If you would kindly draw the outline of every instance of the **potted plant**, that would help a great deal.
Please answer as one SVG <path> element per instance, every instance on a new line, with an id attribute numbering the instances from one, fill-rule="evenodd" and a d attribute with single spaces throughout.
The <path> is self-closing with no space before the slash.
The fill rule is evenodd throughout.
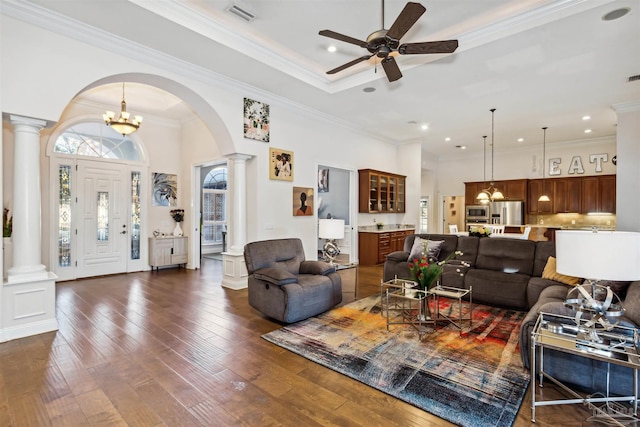
<path id="1" fill-rule="evenodd" d="M 171 218 L 172 217 L 176 223 L 173 233 L 174 236 L 179 237 L 183 236 L 183 232 L 180 226 L 180 224 L 184 219 L 184 209 L 174 209 L 170 211 Z"/>

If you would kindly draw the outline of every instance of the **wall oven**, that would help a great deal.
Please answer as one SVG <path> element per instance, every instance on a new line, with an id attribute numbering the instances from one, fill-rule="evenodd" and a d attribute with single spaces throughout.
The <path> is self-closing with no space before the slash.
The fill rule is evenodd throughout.
<path id="1" fill-rule="evenodd" d="M 470 205 L 466 207 L 466 223 L 490 223 L 490 209 L 489 205 Z"/>

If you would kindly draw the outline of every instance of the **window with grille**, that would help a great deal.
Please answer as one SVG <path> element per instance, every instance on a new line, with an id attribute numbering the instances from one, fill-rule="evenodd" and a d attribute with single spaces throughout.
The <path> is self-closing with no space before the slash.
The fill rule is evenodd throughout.
<path id="1" fill-rule="evenodd" d="M 211 245 L 222 244 L 223 238 L 223 232 L 226 232 L 226 203 L 227 181 L 227 170 L 226 166 L 220 166 L 213 169 L 208 173 L 203 181 L 202 198 L 202 241 L 203 245 Z"/>

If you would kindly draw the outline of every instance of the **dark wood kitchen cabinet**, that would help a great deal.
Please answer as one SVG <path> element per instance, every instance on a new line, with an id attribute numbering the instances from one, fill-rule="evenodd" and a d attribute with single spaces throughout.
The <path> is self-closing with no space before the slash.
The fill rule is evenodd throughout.
<path id="1" fill-rule="evenodd" d="M 359 170 L 359 213 L 405 213 L 406 183 L 406 176 L 399 175 L 368 169 Z"/>
<path id="2" fill-rule="evenodd" d="M 553 197 L 553 182 L 548 182 L 552 180 L 533 179 L 528 181 L 528 188 L 527 209 L 529 214 L 549 214 L 553 213 L 553 203 L 552 205 Z M 552 201 L 546 202 L 542 202 L 538 201 L 539 197 L 545 193 Z"/>
<path id="3" fill-rule="evenodd" d="M 553 191 L 552 200 L 554 213 L 577 213 L 581 212 L 582 196 L 582 177 L 576 177 L 574 178 L 562 178 L 552 179 L 553 187 Z"/>
<path id="4" fill-rule="evenodd" d="M 591 176 L 582 178 L 582 213 L 616 213 L 616 175 L 603 175 L 601 176 Z"/>

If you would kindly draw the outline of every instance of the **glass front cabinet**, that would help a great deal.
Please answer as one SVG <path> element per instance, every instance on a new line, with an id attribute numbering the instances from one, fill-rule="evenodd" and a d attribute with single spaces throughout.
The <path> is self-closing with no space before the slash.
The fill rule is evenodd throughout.
<path id="1" fill-rule="evenodd" d="M 406 176 L 399 175 L 368 169 L 358 170 L 359 174 L 359 213 L 405 213 L 405 184 Z"/>

